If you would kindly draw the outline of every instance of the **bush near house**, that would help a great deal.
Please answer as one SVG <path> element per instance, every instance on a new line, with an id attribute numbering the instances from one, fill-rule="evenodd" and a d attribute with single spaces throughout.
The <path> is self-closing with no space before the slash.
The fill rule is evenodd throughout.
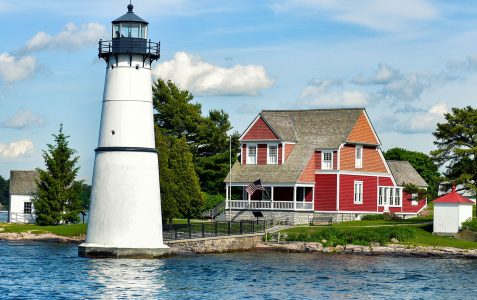
<path id="1" fill-rule="evenodd" d="M 369 245 L 373 243 L 377 243 L 384 245 L 390 242 L 394 238 L 401 242 L 411 239 L 415 236 L 415 229 L 411 227 L 388 227 L 350 228 L 344 228 L 331 227 L 311 233 L 289 233 L 285 240 L 290 241 L 321 242 L 326 246 L 331 246 L 352 244 L 361 245 Z"/>
<path id="2" fill-rule="evenodd" d="M 462 228 L 463 230 L 467 230 L 477 232 L 477 219 L 475 218 L 471 218 L 473 219 L 469 219 L 462 223 Z"/>
<path id="3" fill-rule="evenodd" d="M 382 214 L 369 214 L 367 215 L 363 215 L 361 218 L 361 220 L 371 221 L 376 220 L 384 220 L 384 215 Z"/>

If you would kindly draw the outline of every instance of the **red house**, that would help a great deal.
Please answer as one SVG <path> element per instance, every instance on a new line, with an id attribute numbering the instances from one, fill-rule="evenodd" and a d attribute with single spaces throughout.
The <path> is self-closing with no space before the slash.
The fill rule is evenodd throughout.
<path id="1" fill-rule="evenodd" d="M 355 219 L 364 214 L 373 214 L 390 211 L 404 217 L 416 215 L 427 205 L 425 200 L 416 201 L 403 191 L 402 184 L 411 183 L 421 187 L 427 187 L 426 183 L 408 162 L 396 161 L 385 161 L 380 148 L 381 144 L 364 108 L 354 109 L 278 110 L 264 110 L 257 116 L 240 137 L 241 149 L 240 161 L 236 162 L 225 180 L 226 186 L 226 214 L 232 213 L 232 218 L 240 219 L 253 217 L 251 211 L 260 211 L 270 218 L 286 220 L 292 223 L 307 223 L 310 217 L 317 214 L 326 214 L 338 219 Z M 245 190 L 248 184 L 260 179 L 266 191 L 257 190 L 250 196 Z"/>

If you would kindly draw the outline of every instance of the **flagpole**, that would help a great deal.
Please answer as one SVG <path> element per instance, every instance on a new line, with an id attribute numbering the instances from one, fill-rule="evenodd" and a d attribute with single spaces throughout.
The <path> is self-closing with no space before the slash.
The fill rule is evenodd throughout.
<path id="1" fill-rule="evenodd" d="M 229 210 L 229 219 L 230 223 L 232 220 L 231 211 L 231 207 L 232 189 L 231 183 L 232 181 L 232 168 L 231 164 L 232 160 L 232 151 L 231 153 L 232 145 L 232 135 L 230 135 L 229 140 L 229 190 L 229 204 L 228 202 Z"/>

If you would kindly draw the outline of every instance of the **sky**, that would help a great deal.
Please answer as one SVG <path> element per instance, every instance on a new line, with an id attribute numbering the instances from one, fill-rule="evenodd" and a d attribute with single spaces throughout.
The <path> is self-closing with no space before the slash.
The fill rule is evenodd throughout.
<path id="1" fill-rule="evenodd" d="M 161 59 L 153 65 L 153 78 L 171 79 L 182 88 L 190 90 L 202 107 L 203 115 L 212 109 L 222 109 L 229 114 L 234 130 L 242 132 L 262 109 L 297 109 L 365 107 L 381 141 L 383 150 L 397 146 L 426 153 L 434 149 L 432 133 L 452 107 L 475 106 L 477 98 L 477 8 L 474 1 L 388 0 L 241 0 L 133 0 L 134 13 L 149 21 L 149 39 L 161 42 Z M 125 13 L 128 0 L 77 1 L 45 0 L 0 0 L 0 22 L 2 29 L 0 48 L 0 175 L 8 179 L 10 170 L 26 170 L 45 167 L 41 152 L 51 143 L 61 124 L 79 158 L 79 177 L 90 183 L 94 162 L 94 150 L 97 146 L 105 71 L 105 63 L 96 56 L 98 39 L 111 39 L 111 21 Z"/>

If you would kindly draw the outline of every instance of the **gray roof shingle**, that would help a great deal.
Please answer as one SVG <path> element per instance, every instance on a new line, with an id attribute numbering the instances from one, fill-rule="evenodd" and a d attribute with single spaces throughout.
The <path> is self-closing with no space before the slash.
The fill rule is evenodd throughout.
<path id="1" fill-rule="evenodd" d="M 387 163 L 392 174 L 398 185 L 402 185 L 406 183 L 409 184 L 413 184 L 419 187 L 426 187 L 429 185 L 425 181 L 413 167 L 408 161 L 400 161 L 388 160 Z"/>
<path id="2" fill-rule="evenodd" d="M 38 173 L 35 171 L 26 171 L 10 170 L 10 195 L 31 195 L 36 194 L 37 190 L 36 180 L 38 179 Z"/>

